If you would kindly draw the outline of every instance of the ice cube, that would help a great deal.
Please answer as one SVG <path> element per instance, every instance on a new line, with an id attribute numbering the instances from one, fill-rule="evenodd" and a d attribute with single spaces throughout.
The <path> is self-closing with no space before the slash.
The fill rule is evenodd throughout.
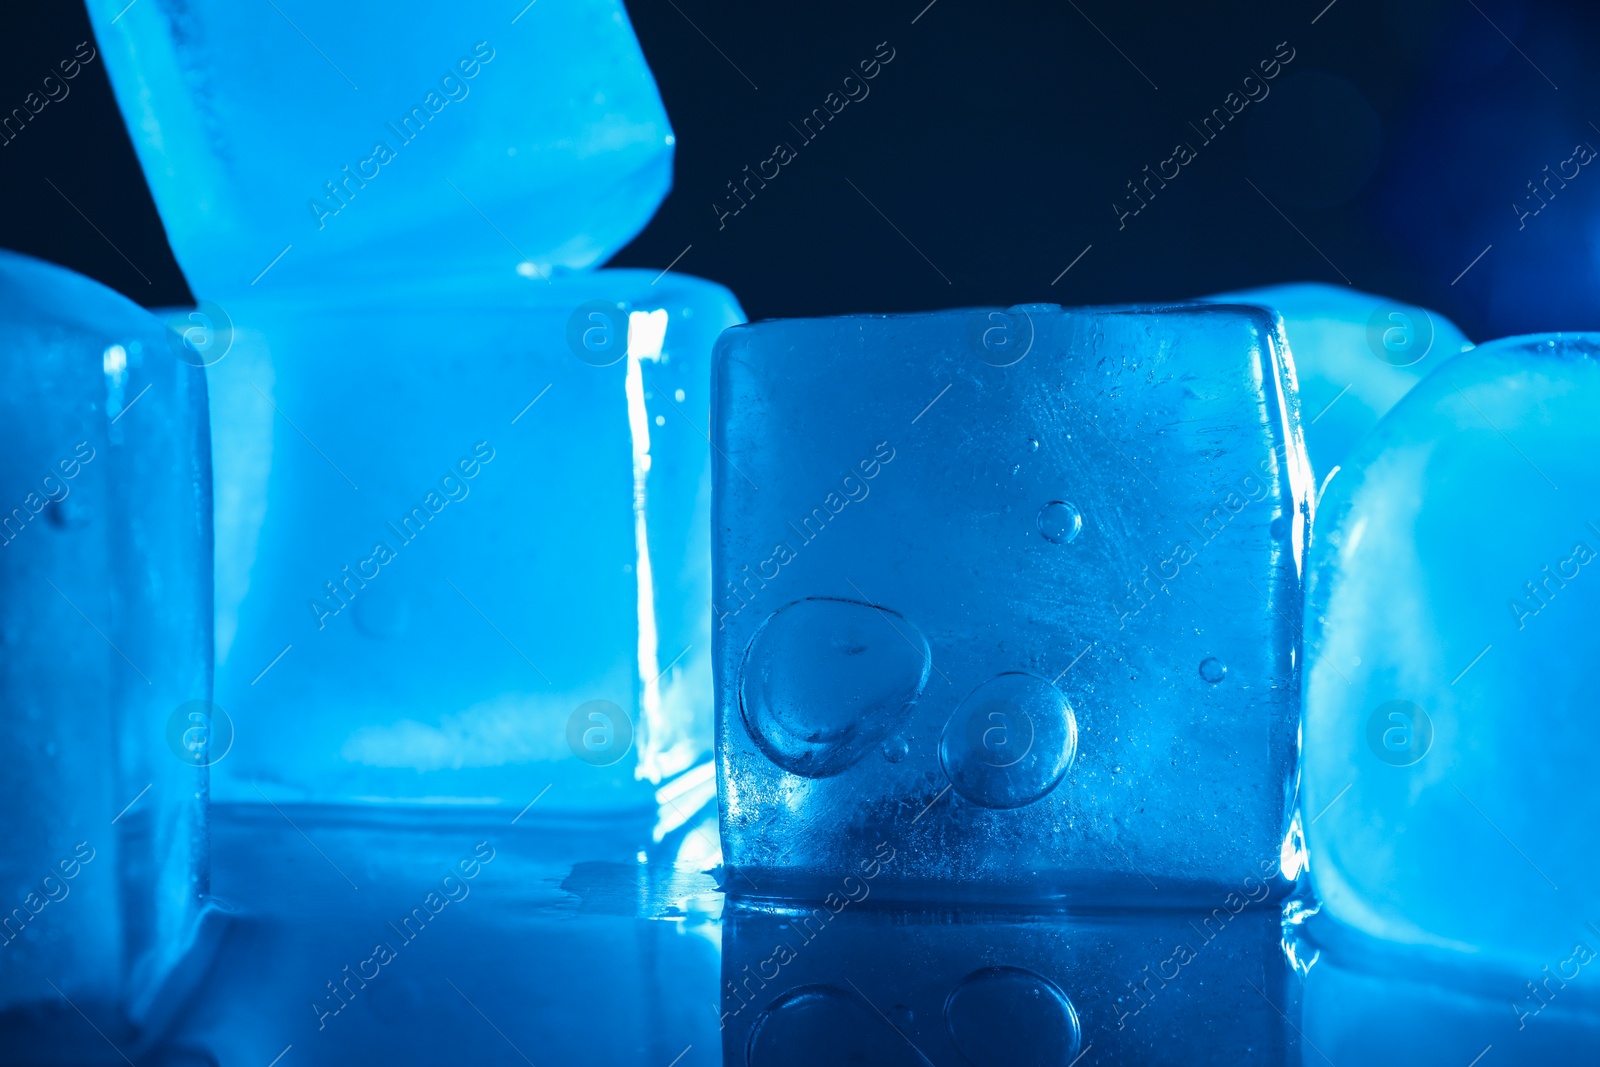
<path id="1" fill-rule="evenodd" d="M 1329 484 L 1318 521 L 1307 603 L 1307 673 L 1302 800 L 1311 877 L 1327 916 L 1372 937 L 1513 966 L 1537 982 L 1542 966 L 1561 967 L 1579 942 L 1600 945 L 1600 862 L 1592 845 L 1600 797 L 1573 768 L 1600 738 L 1593 713 L 1593 669 L 1600 647 L 1593 621 L 1600 606 L 1600 466 L 1600 334 L 1556 335 L 1499 340 L 1447 361 L 1396 405 Z"/>
<path id="2" fill-rule="evenodd" d="M 981 892 L 1178 901 L 1269 865 L 1276 872 L 1295 757 L 1300 571 L 1310 483 L 1275 321 L 1259 309 L 1206 306 L 1072 310 L 1032 307 L 769 322 L 729 330 L 719 343 L 713 392 L 716 661 L 722 830 L 735 894 L 837 878 L 866 843 L 888 840 L 905 858 L 881 883 L 893 892 L 945 894 L 982 883 Z"/>
<path id="3" fill-rule="evenodd" d="M 211 726 L 225 733 L 225 717 L 211 703 L 211 485 L 204 374 L 177 358 L 160 321 L 114 292 L 69 271 L 12 253 L 0 253 L 0 345 L 6 353 L 0 401 L 6 460 L 0 472 L 0 585 L 6 592 L 0 616 L 0 719 L 13 746 L 0 790 L 9 825 L 0 858 L 0 1011 L 29 1005 L 66 1012 L 65 998 L 106 1023 L 147 1021 L 197 930 L 206 883 L 205 797 L 208 762 L 226 751 L 209 746 Z"/>
<path id="4" fill-rule="evenodd" d="M 692 278 L 641 270 L 519 279 L 519 289 L 496 296 L 433 280 L 341 300 L 262 298 L 231 303 L 232 344 L 210 367 L 217 476 L 217 697 L 238 722 L 239 749 L 215 774 L 216 796 L 232 800 L 442 801 L 550 809 L 650 807 L 652 783 L 711 759 L 708 371 L 712 341 L 743 314 L 726 289 Z"/>
<path id="5" fill-rule="evenodd" d="M 1438 313 L 1378 295 L 1320 283 L 1297 283 L 1226 293 L 1205 299 L 1222 303 L 1259 305 L 1281 314 L 1296 373 L 1306 448 L 1318 483 L 1349 456 L 1354 446 L 1414 384 L 1441 362 L 1471 346 L 1469 341 L 1453 323 Z"/>
<path id="6" fill-rule="evenodd" d="M 579 3 L 440 6 L 402 13 L 380 0 L 260 3 L 202 0 L 173 4 L 94 0 L 88 5 L 111 80 L 175 254 L 197 295 L 225 302 L 236 293 L 295 284 L 345 290 L 356 280 L 400 282 L 422 270 L 436 277 L 511 277 L 514 268 L 546 274 L 554 267 L 584 267 L 602 260 L 644 226 L 670 186 L 674 139 L 659 96 L 620 0 Z"/>

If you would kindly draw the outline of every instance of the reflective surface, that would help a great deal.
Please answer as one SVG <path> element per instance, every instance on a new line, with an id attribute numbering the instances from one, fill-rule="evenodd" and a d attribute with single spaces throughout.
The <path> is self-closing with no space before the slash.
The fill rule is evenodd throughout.
<path id="1" fill-rule="evenodd" d="M 230 913 L 220 952 L 174 1012 L 175 1028 L 156 1043 L 105 1027 L 100 1035 L 65 1005 L 45 1016 L 8 1019 L 0 1033 L 0 1062 L 171 1065 L 402 1063 L 749 1065 L 868 1063 L 958 1065 L 1019 1064 L 1467 1064 L 1491 1045 L 1481 1064 L 1544 1063 L 1594 1050 L 1600 1023 L 1578 986 L 1548 985 L 1542 1011 L 1513 1011 L 1514 985 L 1488 974 L 1312 942 L 1317 920 L 1284 930 L 1277 904 L 1222 897 L 1206 908 L 1095 914 L 945 906 L 907 911 L 885 904 L 869 877 L 842 879 L 838 893 L 775 909 L 726 905 L 712 875 L 674 859 L 711 847 L 706 823 L 640 856 L 650 827 L 541 820 L 537 806 L 517 821 L 473 822 L 436 813 L 399 820 L 350 819 L 350 810 L 223 805 L 213 816 L 214 890 Z"/>
<path id="2" fill-rule="evenodd" d="M 434 815 L 397 821 L 350 820 L 336 809 L 225 806 L 215 809 L 213 887 L 230 919 L 219 949 L 188 1000 L 174 1003 L 174 1030 L 155 1042 L 102 1026 L 103 1036 L 65 1005 L 43 1016 L 9 1018 L 0 1034 L 0 1062 L 166 1065 L 450 1062 L 649 1065 L 944 1064 L 1454 1064 L 1463 1067 L 1491 1044 L 1494 1064 L 1541 1062 L 1595 1048 L 1600 1022 L 1576 983 L 1545 997 L 1544 1010 L 1518 1017 L 1510 1007 L 1515 986 L 1493 976 L 1309 942 L 1318 920 L 1284 931 L 1278 905 L 1221 897 L 1208 909 L 1086 914 L 999 909 L 896 910 L 875 893 L 874 878 L 852 878 L 833 896 L 771 910 L 725 904 L 713 875 L 673 856 L 702 853 L 710 827 L 676 835 L 641 859 L 648 823 L 541 820 L 537 806 L 517 821 L 471 822 Z"/>

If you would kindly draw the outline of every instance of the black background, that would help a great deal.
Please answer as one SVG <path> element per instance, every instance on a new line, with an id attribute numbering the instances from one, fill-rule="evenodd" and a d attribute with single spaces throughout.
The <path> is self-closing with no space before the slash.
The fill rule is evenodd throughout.
<path id="1" fill-rule="evenodd" d="M 675 268 L 729 285 L 752 318 L 1046 301 L 1068 304 L 1162 300 L 1280 281 L 1315 279 L 1393 295 L 1445 312 L 1476 340 L 1521 331 L 1600 328 L 1600 178 L 1585 170 L 1521 229 L 1513 206 L 1580 141 L 1600 141 L 1600 5 L 1504 0 L 1323 0 L 1209 5 L 1125 2 L 998 3 L 969 0 L 739 4 L 717 0 L 635 0 L 627 5 L 678 135 L 675 188 L 650 226 L 611 261 L 616 265 Z M 93 62 L 51 116 L 0 149 L 0 245 L 70 266 L 151 307 L 186 302 L 189 291 L 172 257 L 99 62 Z M 61 0 L 7 10 L 0 33 L 0 111 L 17 104 L 90 30 L 80 3 Z M 1254 103 L 1121 230 L 1113 208 L 1145 165 L 1155 167 L 1230 92 L 1284 41 L 1295 53 L 1262 102 Z M 792 129 L 884 41 L 895 58 L 813 143 L 801 145 Z M 713 203 L 726 202 L 726 183 L 769 156 L 779 140 L 797 145 L 798 158 L 720 229 Z"/>

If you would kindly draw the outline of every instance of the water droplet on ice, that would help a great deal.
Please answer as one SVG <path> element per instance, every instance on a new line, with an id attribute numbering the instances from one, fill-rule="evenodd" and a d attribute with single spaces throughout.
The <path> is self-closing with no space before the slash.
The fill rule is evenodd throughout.
<path id="1" fill-rule="evenodd" d="M 856 762 L 902 726 L 928 681 L 932 652 L 918 628 L 898 612 L 850 600 L 817 598 L 799 601 L 777 610 L 759 627 L 746 651 L 740 675 L 740 708 L 748 731 L 769 759 L 791 773 L 817 778 L 836 774 Z"/>
<path id="2" fill-rule="evenodd" d="M 1038 515 L 1038 525 L 1040 532 L 1047 540 L 1059 544 L 1069 543 L 1077 537 L 1082 528 L 1082 515 L 1073 504 L 1062 501 L 1051 501 L 1043 506 Z"/>
<path id="3" fill-rule="evenodd" d="M 940 745 L 940 761 L 955 790 L 965 798 L 984 807 L 1000 809 L 1021 807 L 1039 800 L 1059 784 L 1075 756 L 1077 736 L 1074 713 L 1063 694 L 1051 683 L 1024 673 L 1004 673 L 979 686 L 960 705 L 945 726 Z"/>
<path id="4" fill-rule="evenodd" d="M 409 622 L 409 603 L 393 585 L 385 585 L 374 582 L 367 588 L 362 589 L 353 602 L 355 628 L 367 637 L 380 640 L 391 640 L 406 632 Z"/>
<path id="5" fill-rule="evenodd" d="M 1199 664 L 1199 673 L 1203 680 L 1209 683 L 1214 684 L 1221 682 L 1227 674 L 1227 667 L 1220 659 L 1213 657 L 1208 657 Z"/>

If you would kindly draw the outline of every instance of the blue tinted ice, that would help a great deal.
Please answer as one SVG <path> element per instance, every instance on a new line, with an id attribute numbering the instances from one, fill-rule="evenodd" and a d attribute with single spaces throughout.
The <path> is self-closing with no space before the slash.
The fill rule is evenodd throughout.
<path id="1" fill-rule="evenodd" d="M 971 1067 L 1068 1067 L 1076 1063 L 1183 1064 L 1296 1063 L 1294 1040 L 1277 1008 L 1289 1011 L 1295 985 L 1278 944 L 1281 932 L 1277 908 L 1263 902 L 1194 913 L 1171 911 L 1083 919 L 1052 915 L 1006 916 L 917 912 L 876 906 L 877 885 L 903 856 L 892 856 L 875 878 L 861 871 L 835 879 L 831 904 L 818 897 L 807 906 L 728 907 L 724 912 L 720 1009 L 723 1064 L 753 1067 L 810 1067 L 821 1064 L 870 1064 L 900 1067 L 965 1064 Z"/>
<path id="2" fill-rule="evenodd" d="M 1377 295 L 1317 282 L 1273 286 L 1217 295 L 1206 300 L 1263 306 L 1281 315 L 1296 370 L 1306 448 L 1318 482 L 1343 461 L 1357 443 L 1405 392 L 1435 367 L 1471 344 L 1454 324 L 1440 314 Z"/>
<path id="3" fill-rule="evenodd" d="M 203 373 L 176 358 L 159 321 L 113 291 L 58 267 L 0 252 L 0 347 L 5 353 L 0 404 L 6 459 L 0 467 L 0 637 L 0 720 L 15 752 L 0 783 L 7 827 L 0 867 L 0 1011 L 29 1004 L 65 1008 L 47 980 L 91 1013 L 143 1019 L 196 931 L 206 876 L 204 802 L 215 712 L 211 698 L 211 485 Z"/>
<path id="4" fill-rule="evenodd" d="M 231 302 L 232 346 L 210 367 L 217 476 L 217 694 L 238 725 L 237 753 L 216 769 L 216 795 L 239 800 L 441 800 L 522 808 L 549 786 L 540 809 L 649 806 L 652 782 L 709 759 L 711 741 L 708 369 L 712 341 L 743 315 L 726 289 L 691 278 L 638 270 L 519 279 L 499 296 L 431 281 L 331 302 L 261 298 Z"/>
<path id="5" fill-rule="evenodd" d="M 670 186 L 673 136 L 654 84 L 620 1 L 520 0 L 400 9 L 378 0 L 165 3 L 92 0 L 88 5 L 117 96 L 178 261 L 198 296 L 219 300 L 255 286 L 318 285 L 345 288 L 358 281 L 403 280 L 421 270 L 433 276 L 502 276 L 521 263 L 536 271 L 591 265 L 622 245 L 644 225 Z"/>
<path id="6" fill-rule="evenodd" d="M 1421 959 L 1416 953 L 1365 943 L 1345 953 L 1326 947 L 1313 950 L 1299 999 L 1302 1014 L 1297 1025 L 1311 1051 L 1300 1061 L 1342 1064 L 1469 1063 L 1480 1057 L 1480 1066 L 1499 1055 L 1512 1064 L 1549 1064 L 1587 1062 L 1600 1046 L 1600 1023 L 1582 989 L 1571 987 L 1561 973 L 1574 978 L 1589 967 L 1574 961 L 1570 946 L 1561 957 L 1529 972 L 1498 974 L 1463 956 L 1452 962 L 1462 966 L 1443 966 L 1437 957 Z M 1591 932 L 1583 939 L 1589 952 L 1600 946 L 1600 938 Z"/>
<path id="7" fill-rule="evenodd" d="M 369 0 L 248 6 L 205 0 L 187 5 L 91 4 L 118 94 L 172 243 L 202 305 L 170 315 L 194 362 L 210 367 L 217 470 L 218 691 L 238 722 L 239 748 L 215 779 L 220 798 L 526 804 L 549 786 L 545 807 L 648 806 L 651 782 L 706 762 L 710 747 L 708 357 L 716 333 L 743 317 L 725 289 L 677 276 L 624 272 L 572 274 L 617 249 L 645 223 L 669 185 L 673 135 L 621 3 L 497 3 L 407 17 Z"/>
<path id="8" fill-rule="evenodd" d="M 1295 753 L 1300 572 L 1309 478 L 1293 412 L 1292 377 L 1273 318 L 1259 309 L 1216 307 L 1081 310 L 1039 305 L 1013 309 L 769 322 L 733 329 L 719 341 L 713 401 L 716 673 L 723 836 L 733 892 L 768 892 L 787 880 L 823 882 L 855 869 L 885 840 L 904 857 L 882 883 L 906 892 L 981 883 L 996 891 L 1178 901 L 1196 887 L 1276 874 Z"/>
<path id="9" fill-rule="evenodd" d="M 1545 967 L 1573 979 L 1575 945 L 1600 946 L 1600 864 L 1593 843 L 1600 799 L 1579 768 L 1597 743 L 1592 680 L 1600 648 L 1594 622 L 1600 596 L 1594 561 L 1600 553 L 1600 339 L 1592 335 L 1552 335 L 1496 341 L 1445 363 L 1398 403 L 1333 479 L 1322 501 L 1307 605 L 1303 804 L 1312 881 L 1327 914 L 1347 927 L 1386 940 L 1510 965 L 1538 983 Z"/>

